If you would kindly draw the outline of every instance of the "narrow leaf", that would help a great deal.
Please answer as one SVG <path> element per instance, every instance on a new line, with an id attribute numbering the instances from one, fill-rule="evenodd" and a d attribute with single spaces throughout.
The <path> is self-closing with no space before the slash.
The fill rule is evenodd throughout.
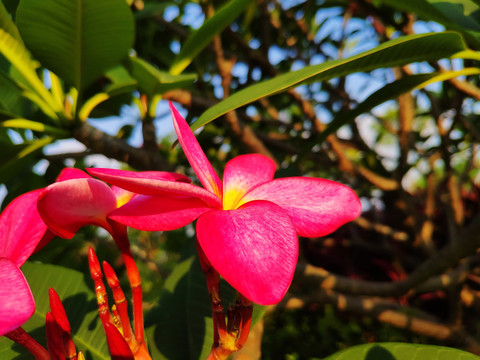
<path id="1" fill-rule="evenodd" d="M 233 20 L 237 17 L 244 11 L 251 1 L 252 0 L 230 0 L 210 18 L 196 31 L 189 37 L 181 49 L 170 68 L 170 73 L 174 75 L 178 75 L 190 64 L 197 54 L 201 51 L 211 42 L 215 35 L 217 35 L 233 22 Z"/>
<path id="2" fill-rule="evenodd" d="M 230 111 L 265 97 L 273 95 L 299 85 L 306 82 L 323 81 L 353 73 L 370 71 L 374 69 L 398 66 L 419 61 L 431 61 L 452 56 L 457 53 L 466 49 L 465 43 L 459 34 L 454 32 L 442 32 L 407 36 L 392 40 L 360 54 L 345 59 L 330 61 L 320 64 L 306 67 L 299 70 L 280 75 L 272 79 L 258 83 L 241 90 L 205 111 L 192 126 L 193 131 Z"/>
<path id="3" fill-rule="evenodd" d="M 68 131 L 58 128 L 53 127 L 42 123 L 26 119 L 16 118 L 15 119 L 11 119 L 0 122 L 0 125 L 7 128 L 12 128 L 27 129 L 52 135 L 58 137 L 65 138 L 70 136 L 70 133 Z"/>

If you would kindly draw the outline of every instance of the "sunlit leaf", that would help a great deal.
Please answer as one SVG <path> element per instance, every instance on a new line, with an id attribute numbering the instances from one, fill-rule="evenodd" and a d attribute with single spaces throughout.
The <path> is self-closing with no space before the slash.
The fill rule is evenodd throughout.
<path id="1" fill-rule="evenodd" d="M 353 73 L 364 72 L 379 68 L 398 66 L 413 62 L 435 60 L 452 56 L 457 53 L 466 50 L 465 43 L 459 34 L 454 32 L 444 32 L 407 36 L 389 41 L 370 50 L 346 59 L 330 61 L 315 65 L 305 67 L 299 70 L 286 73 L 265 81 L 250 86 L 237 92 L 205 111 L 192 126 L 193 131 L 230 111 L 265 97 L 273 95 L 299 85 L 306 82 L 323 81 Z"/>
<path id="2" fill-rule="evenodd" d="M 2 29 L 0 29 L 0 52 L 11 64 L 18 72 L 21 75 L 22 79 L 18 79 L 25 85 L 25 90 L 31 90 L 32 96 L 28 97 L 35 102 L 48 114 L 55 118 L 55 113 L 60 113 L 62 110 L 62 105 L 57 102 L 46 88 L 36 73 L 36 66 L 29 53 L 23 44 Z"/>
<path id="3" fill-rule="evenodd" d="M 0 126 L 11 128 L 28 129 L 33 131 L 40 132 L 62 138 L 68 137 L 71 135 L 68 131 L 58 128 L 53 127 L 39 122 L 26 119 L 18 118 L 12 118 L 4 121 L 0 121 Z"/>
<path id="4" fill-rule="evenodd" d="M 8 33 L 18 41 L 21 42 L 22 40 L 18 31 L 18 29 L 14 23 L 11 19 L 3 3 L 1 1 L 0 3 L 0 27 Z"/>

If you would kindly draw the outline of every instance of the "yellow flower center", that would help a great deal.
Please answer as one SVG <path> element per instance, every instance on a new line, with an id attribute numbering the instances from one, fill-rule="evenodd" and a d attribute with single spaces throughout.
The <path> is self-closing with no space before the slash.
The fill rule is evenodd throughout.
<path id="1" fill-rule="evenodd" d="M 238 208 L 239 203 L 245 193 L 243 190 L 234 188 L 230 188 L 225 191 L 223 195 L 223 210 L 232 210 Z"/>

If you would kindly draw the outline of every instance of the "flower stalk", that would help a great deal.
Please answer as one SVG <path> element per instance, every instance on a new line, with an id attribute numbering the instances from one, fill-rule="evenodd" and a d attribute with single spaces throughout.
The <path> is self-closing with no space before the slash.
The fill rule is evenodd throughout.
<path id="1" fill-rule="evenodd" d="M 20 345 L 26 349 L 34 356 L 36 360 L 50 360 L 50 356 L 47 350 L 28 334 L 23 328 L 20 327 L 4 335 L 8 338 Z"/>
<path id="2" fill-rule="evenodd" d="M 207 360 L 220 360 L 227 359 L 232 353 L 241 349 L 247 340 L 250 329 L 253 310 L 253 303 L 237 292 L 236 303 L 227 310 L 227 321 L 226 321 L 220 293 L 220 275 L 211 265 L 200 246 L 197 243 L 197 247 L 201 266 L 206 277 L 207 287 L 210 298 L 212 310 L 213 328 L 214 342 L 213 340 L 212 348 Z"/>

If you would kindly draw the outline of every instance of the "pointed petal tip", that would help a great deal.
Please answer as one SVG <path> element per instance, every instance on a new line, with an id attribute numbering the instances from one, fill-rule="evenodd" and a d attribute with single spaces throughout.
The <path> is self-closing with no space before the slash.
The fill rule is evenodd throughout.
<path id="1" fill-rule="evenodd" d="M 221 198 L 223 190 L 222 184 L 218 176 L 200 146 L 198 142 L 185 119 L 181 115 L 171 102 L 170 107 L 174 126 L 178 139 L 185 154 L 190 164 L 197 175 L 204 188 Z"/>
<path id="2" fill-rule="evenodd" d="M 64 308 L 60 298 L 57 292 L 53 288 L 49 288 L 49 295 L 50 307 L 52 314 L 55 319 L 56 323 L 60 326 L 62 330 L 68 333 L 72 331 Z"/>

